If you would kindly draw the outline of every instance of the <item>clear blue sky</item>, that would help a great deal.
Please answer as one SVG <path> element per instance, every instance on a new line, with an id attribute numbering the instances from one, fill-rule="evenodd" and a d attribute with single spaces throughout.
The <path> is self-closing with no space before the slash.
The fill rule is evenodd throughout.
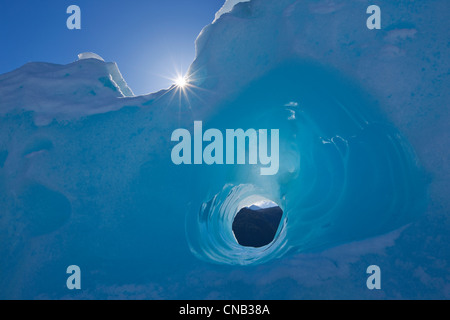
<path id="1" fill-rule="evenodd" d="M 108 61 L 116 61 L 125 79 L 136 94 L 143 94 L 153 92 L 168 87 L 171 83 L 163 76 L 173 76 L 176 69 L 185 72 L 195 57 L 195 40 L 202 28 L 213 21 L 215 12 L 219 10 L 225 0 L 134 0 L 130 1 L 106 0 L 47 0 L 43 1 L 29 0 L 0 0 L 0 74 L 11 71 L 28 62 L 39 61 L 65 64 L 75 61 L 79 52 L 95 52 Z M 67 30 L 66 21 L 69 16 L 66 12 L 67 7 L 73 4 L 81 8 L 82 30 Z"/>

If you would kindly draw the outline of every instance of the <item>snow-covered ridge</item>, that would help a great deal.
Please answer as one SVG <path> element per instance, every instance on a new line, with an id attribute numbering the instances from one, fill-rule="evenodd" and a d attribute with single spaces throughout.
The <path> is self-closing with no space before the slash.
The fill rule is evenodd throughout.
<path id="1" fill-rule="evenodd" d="M 79 60 L 67 65 L 62 65 L 38 62 L 29 63 L 13 71 L 0 76 L 0 95 L 2 99 L 0 114 L 5 114 L 15 110 L 27 110 L 35 112 L 37 124 L 43 124 L 60 117 L 67 119 L 95 113 L 107 112 L 118 107 L 115 102 L 119 98 L 135 96 L 120 73 L 116 63 L 107 62 L 92 55 L 81 54 Z"/>
<path id="2" fill-rule="evenodd" d="M 278 205 L 272 201 L 268 200 L 262 200 L 255 203 L 248 207 L 249 209 L 256 210 L 271 208 L 279 206 Z"/>

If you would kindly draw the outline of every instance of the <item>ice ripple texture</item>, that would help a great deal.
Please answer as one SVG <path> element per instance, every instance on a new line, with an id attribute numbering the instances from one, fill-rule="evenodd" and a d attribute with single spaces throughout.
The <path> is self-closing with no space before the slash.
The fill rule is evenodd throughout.
<path id="1" fill-rule="evenodd" d="M 425 179 L 413 150 L 399 132 L 383 118 L 370 98 L 370 94 L 362 92 L 357 86 L 331 69 L 326 69 L 313 62 L 290 60 L 283 63 L 263 77 L 247 87 L 242 94 L 227 102 L 223 112 L 217 119 L 213 119 L 208 123 L 215 128 L 271 128 L 280 130 L 280 170 L 276 176 L 261 176 L 256 168 L 245 166 L 223 166 L 209 169 L 208 173 L 201 174 L 202 168 L 196 173 L 210 198 L 206 197 L 201 209 L 192 211 L 187 222 L 191 248 L 198 256 L 211 261 L 234 264 L 246 264 L 261 263 L 280 256 L 288 252 L 310 252 L 347 242 L 379 235 L 393 230 L 414 220 L 425 208 Z M 273 200 L 285 211 L 276 239 L 270 244 L 261 248 L 249 248 L 238 245 L 231 231 L 231 225 L 234 217 L 242 206 L 251 204 L 252 197 Z"/>

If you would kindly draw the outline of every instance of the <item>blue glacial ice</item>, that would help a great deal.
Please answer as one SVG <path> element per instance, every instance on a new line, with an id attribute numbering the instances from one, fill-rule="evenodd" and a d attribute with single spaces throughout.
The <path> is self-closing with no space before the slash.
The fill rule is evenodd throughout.
<path id="1" fill-rule="evenodd" d="M 365 30 L 361 21 L 347 19 L 366 8 L 357 1 L 272 1 L 255 0 L 242 2 L 229 1 L 197 38 L 197 55 L 188 72 L 189 86 L 185 91 L 175 86 L 146 96 L 134 96 L 115 63 L 104 62 L 96 53 L 81 54 L 78 61 L 65 65 L 33 62 L 0 77 L 0 298 L 161 299 L 169 298 L 196 299 L 213 298 L 254 299 L 341 298 L 449 298 L 448 201 L 449 180 L 448 151 L 448 61 L 442 60 L 449 54 L 445 35 L 435 31 L 447 28 L 446 1 L 384 3 L 383 10 L 391 10 L 391 19 L 378 34 Z M 194 121 L 200 120 L 205 128 L 230 129 L 280 129 L 280 166 L 277 175 L 263 177 L 257 165 L 174 165 L 171 160 L 171 133 L 178 128 L 193 130 Z M 241 208 L 263 201 L 273 201 L 283 209 L 283 217 L 273 242 L 261 248 L 244 247 L 237 243 L 231 228 L 234 217 Z M 383 291 L 373 292 L 365 287 L 366 267 L 378 263 L 384 272 Z M 67 265 L 80 265 L 83 277 L 83 291 L 69 292 L 65 286 Z M 432 16 L 437 11 L 437 17 L 424 21 L 417 17 Z"/>

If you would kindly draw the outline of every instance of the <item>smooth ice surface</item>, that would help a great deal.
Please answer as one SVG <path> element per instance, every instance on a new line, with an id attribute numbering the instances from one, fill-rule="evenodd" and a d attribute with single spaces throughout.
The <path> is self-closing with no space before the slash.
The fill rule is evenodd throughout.
<path id="1" fill-rule="evenodd" d="M 372 32 L 365 27 L 367 1 L 254 0 L 239 4 L 204 29 L 197 40 L 197 56 L 189 71 L 190 86 L 183 91 L 174 86 L 148 96 L 134 96 L 115 64 L 86 58 L 64 66 L 45 63 L 31 63 L 0 77 L 0 298 L 13 298 L 274 299 L 327 298 L 347 299 L 450 298 L 449 275 L 449 134 L 449 92 L 448 1 L 382 1 L 381 6 L 389 15 L 380 31 Z M 192 129 L 195 120 L 202 120 L 204 128 L 231 129 L 280 129 L 280 170 L 276 176 L 260 176 L 259 166 L 175 166 L 170 160 L 172 131 L 179 128 Z M 282 221 L 272 244 L 259 248 L 240 247 L 232 233 L 232 219 L 241 208 L 266 199 L 275 202 L 283 209 Z M 384 273 L 381 291 L 370 291 L 365 286 L 367 266 L 377 263 Z M 81 292 L 65 289 L 67 265 L 80 265 L 83 275 Z"/>

